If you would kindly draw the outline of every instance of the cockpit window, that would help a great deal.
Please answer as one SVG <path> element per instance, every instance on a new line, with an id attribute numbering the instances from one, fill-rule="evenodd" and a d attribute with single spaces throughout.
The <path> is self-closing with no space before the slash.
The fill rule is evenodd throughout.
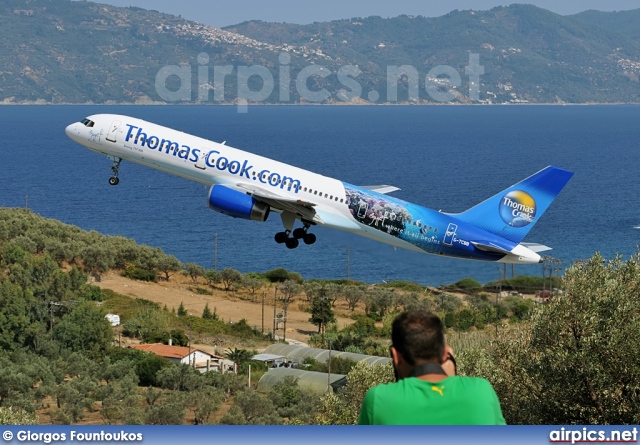
<path id="1" fill-rule="evenodd" d="M 86 118 L 81 121 L 80 122 L 87 127 L 92 127 L 94 126 L 94 122 Z"/>

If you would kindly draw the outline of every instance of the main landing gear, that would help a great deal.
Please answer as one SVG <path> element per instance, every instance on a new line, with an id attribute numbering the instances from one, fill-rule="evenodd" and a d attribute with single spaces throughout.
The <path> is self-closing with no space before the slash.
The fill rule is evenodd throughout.
<path id="1" fill-rule="evenodd" d="M 285 244 L 288 249 L 296 249 L 299 245 L 299 240 L 302 239 L 305 244 L 310 245 L 316 243 L 316 235 L 312 233 L 308 233 L 311 224 L 307 222 L 303 221 L 304 227 L 292 230 L 296 219 L 294 215 L 288 212 L 283 212 L 281 216 L 285 230 L 285 231 L 276 233 L 274 239 L 279 244 Z"/>
<path id="2" fill-rule="evenodd" d="M 118 172 L 119 172 L 119 167 L 122 160 L 121 158 L 113 157 L 109 156 L 109 159 L 113 160 L 113 165 L 112 163 L 111 171 L 113 172 L 113 176 L 109 179 L 109 184 L 113 186 L 115 186 L 119 184 Z"/>

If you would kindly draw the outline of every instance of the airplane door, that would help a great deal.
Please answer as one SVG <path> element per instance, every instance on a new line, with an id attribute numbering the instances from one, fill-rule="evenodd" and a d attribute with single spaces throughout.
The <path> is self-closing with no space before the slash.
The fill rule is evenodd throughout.
<path id="1" fill-rule="evenodd" d="M 455 237 L 458 226 L 454 223 L 450 223 L 447 229 L 444 237 L 443 244 L 450 246 L 452 246 L 454 237 Z"/>
<path id="2" fill-rule="evenodd" d="M 121 125 L 121 121 L 115 120 L 112 123 L 108 133 L 105 140 L 116 143 L 117 139 L 117 135 L 119 131 Z"/>
<path id="3" fill-rule="evenodd" d="M 201 155 L 198 160 L 195 164 L 195 167 L 202 170 L 206 170 L 207 166 L 206 163 L 210 154 L 210 152 L 205 153 L 204 155 L 204 150 L 202 150 Z"/>

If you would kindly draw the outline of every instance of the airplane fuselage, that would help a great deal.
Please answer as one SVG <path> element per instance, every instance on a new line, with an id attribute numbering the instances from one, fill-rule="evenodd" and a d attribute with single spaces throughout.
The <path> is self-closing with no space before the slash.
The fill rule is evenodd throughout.
<path id="1" fill-rule="evenodd" d="M 244 195 L 251 195 L 270 206 L 270 210 L 292 216 L 308 225 L 319 224 L 360 235 L 401 248 L 444 256 L 510 263 L 538 263 L 541 257 L 529 248 L 459 219 L 455 215 L 439 212 L 386 195 L 364 187 L 360 187 L 222 144 L 128 116 L 102 114 L 89 117 L 83 121 L 69 125 L 65 131 L 71 139 L 98 153 L 106 155 L 113 159 L 133 162 L 210 186 L 223 186 Z M 496 246 L 489 250 L 481 246 Z"/>

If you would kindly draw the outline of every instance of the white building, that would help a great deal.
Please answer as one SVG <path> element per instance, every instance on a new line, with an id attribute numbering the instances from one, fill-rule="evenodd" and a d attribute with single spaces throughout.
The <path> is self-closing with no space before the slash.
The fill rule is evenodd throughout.
<path id="1" fill-rule="evenodd" d="M 220 356 L 210 354 L 195 348 L 166 345 L 159 343 L 147 344 L 132 345 L 129 347 L 147 352 L 151 352 L 172 362 L 185 364 L 193 366 L 201 372 L 214 371 L 220 371 L 224 372 L 228 371 L 230 367 L 233 369 L 233 362 Z"/>

